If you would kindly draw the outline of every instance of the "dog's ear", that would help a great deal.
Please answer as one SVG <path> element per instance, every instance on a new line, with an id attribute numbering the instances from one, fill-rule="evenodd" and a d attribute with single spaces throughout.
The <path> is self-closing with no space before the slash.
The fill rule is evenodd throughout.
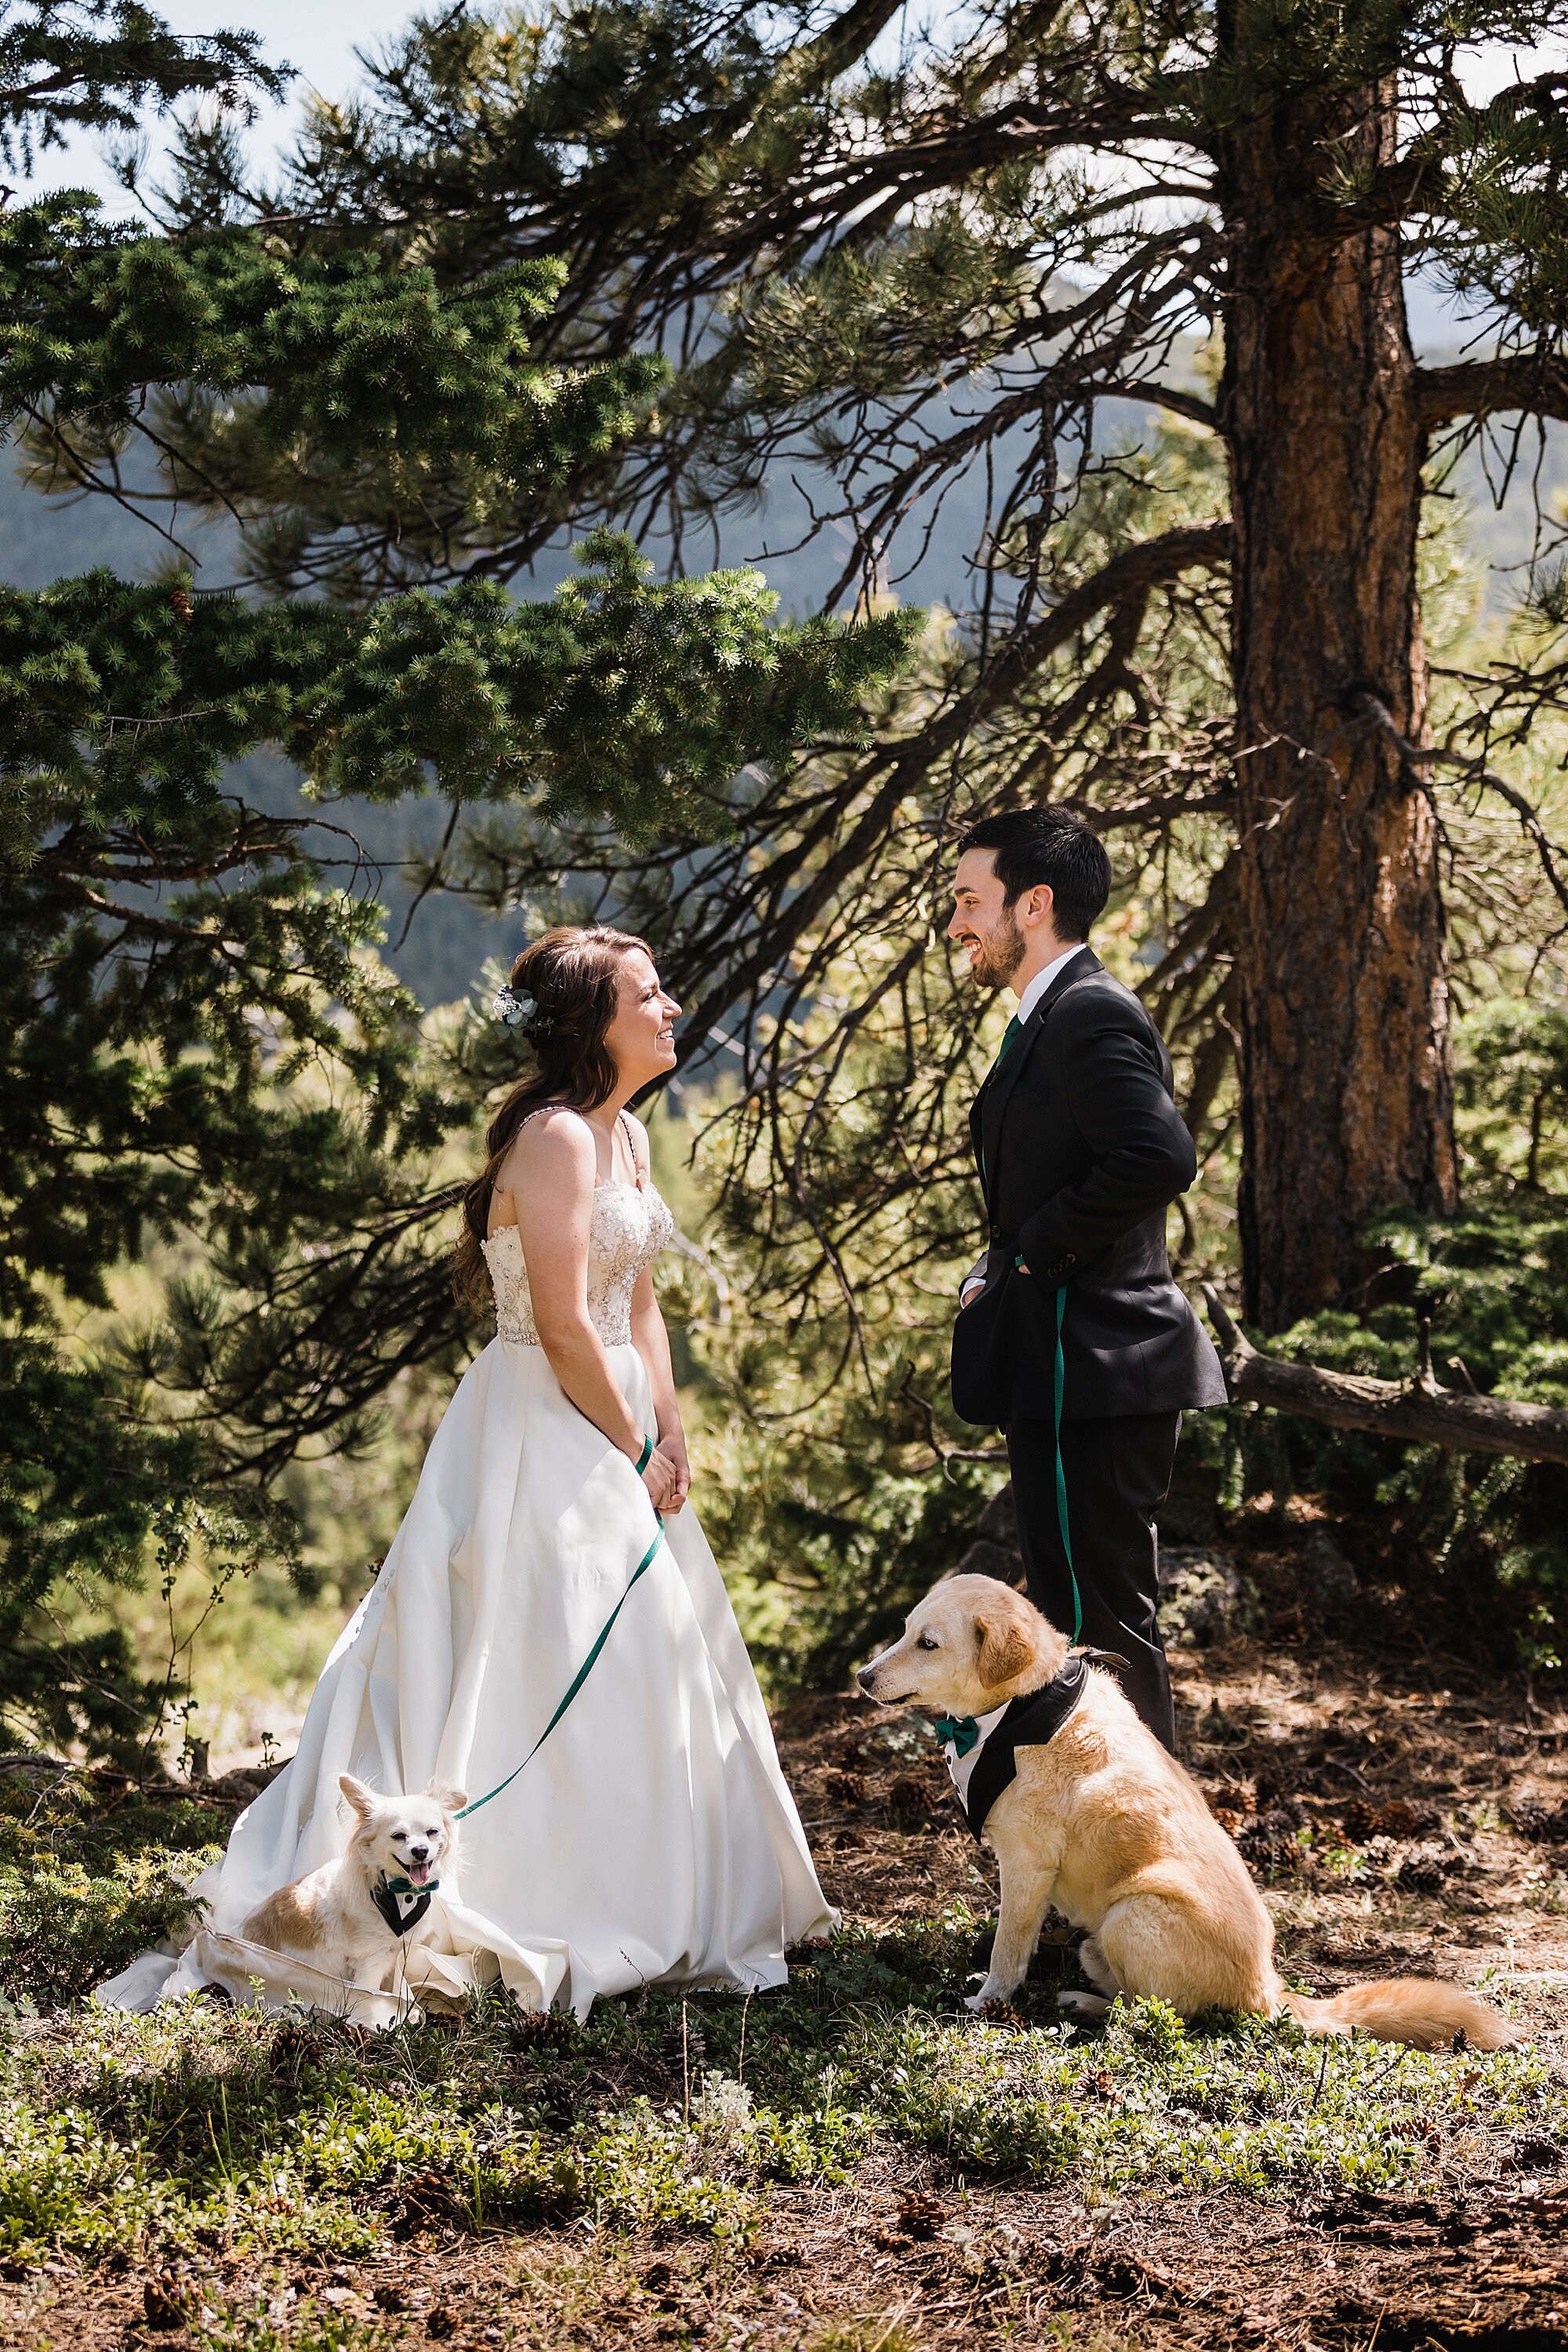
<path id="1" fill-rule="evenodd" d="M 468 1802 L 466 1790 L 445 1784 L 432 1781 L 426 1792 L 444 1811 L 455 1815 L 462 1811 Z"/>
<path id="2" fill-rule="evenodd" d="M 353 1774 L 343 1773 L 339 1778 L 340 1790 L 356 1814 L 363 1820 L 369 1818 L 378 1801 L 374 1793 Z"/>
<path id="3" fill-rule="evenodd" d="M 1034 1660 L 1034 1645 L 1013 1595 L 1006 1592 L 976 1615 L 975 1629 L 978 1650 L 977 1670 L 984 1687 L 996 1688 L 1026 1671 Z"/>

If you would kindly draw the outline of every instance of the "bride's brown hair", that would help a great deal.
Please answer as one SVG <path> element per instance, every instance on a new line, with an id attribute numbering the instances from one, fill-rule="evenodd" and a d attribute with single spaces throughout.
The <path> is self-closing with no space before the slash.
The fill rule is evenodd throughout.
<path id="1" fill-rule="evenodd" d="M 459 1298 L 479 1309 L 490 1306 L 490 1292 L 482 1249 L 497 1174 L 523 1121 L 532 1110 L 553 1103 L 586 1112 L 606 1100 L 615 1090 L 618 1071 L 605 1039 L 619 1006 L 618 969 L 627 952 L 647 949 L 647 941 L 607 926 L 554 928 L 525 949 L 512 964 L 509 984 L 514 995 L 531 997 L 536 1007 L 525 1034 L 535 1065 L 508 1093 L 486 1132 L 486 1167 L 463 1195 L 463 1222 L 454 1256 L 453 1281 Z"/>

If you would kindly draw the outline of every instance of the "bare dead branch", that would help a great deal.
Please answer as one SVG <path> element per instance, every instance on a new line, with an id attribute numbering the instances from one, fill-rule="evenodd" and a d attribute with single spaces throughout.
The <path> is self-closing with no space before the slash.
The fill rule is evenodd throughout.
<path id="1" fill-rule="evenodd" d="M 1527 1460 L 1568 1464 L 1568 1411 L 1446 1389 L 1436 1382 L 1427 1357 L 1408 1383 L 1342 1373 L 1264 1355 L 1247 1339 L 1211 1286 L 1204 1285 L 1204 1297 L 1219 1341 L 1223 1365 L 1233 1402 L 1252 1402 L 1336 1426 L 1460 1452 L 1482 1452 Z"/>
<path id="2" fill-rule="evenodd" d="M 1430 429 L 1463 417 L 1476 418 L 1500 413 L 1516 413 L 1568 419 L 1568 362 L 1555 352 L 1532 352 L 1416 371 L 1415 396 L 1423 423 Z"/>

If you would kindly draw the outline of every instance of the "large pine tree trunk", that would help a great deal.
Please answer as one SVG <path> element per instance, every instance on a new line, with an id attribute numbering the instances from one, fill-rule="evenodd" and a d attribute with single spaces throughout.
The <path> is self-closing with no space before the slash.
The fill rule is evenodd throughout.
<path id="1" fill-rule="evenodd" d="M 1241 856 L 1238 929 L 1244 1106 L 1241 1224 L 1247 1315 L 1270 1331 L 1353 1295 L 1368 1270 L 1359 1237 L 1374 1212 L 1395 1203 L 1441 1210 L 1456 1199 L 1444 927 L 1432 809 L 1357 698 L 1370 688 L 1408 738 L 1423 740 L 1427 682 L 1415 570 L 1424 455 L 1395 236 L 1378 228 L 1333 247 L 1305 234 L 1313 184 L 1333 160 L 1323 135 L 1342 134 L 1337 154 L 1371 160 L 1393 154 L 1394 92 L 1364 91 L 1357 120 L 1268 117 L 1229 138 L 1222 173 L 1235 274 L 1227 320 L 1224 417 L 1232 457 Z"/>

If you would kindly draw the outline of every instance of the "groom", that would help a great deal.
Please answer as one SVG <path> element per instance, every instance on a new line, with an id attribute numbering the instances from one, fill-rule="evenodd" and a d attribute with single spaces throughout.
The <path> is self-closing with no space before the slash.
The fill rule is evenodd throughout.
<path id="1" fill-rule="evenodd" d="M 1169 1270 L 1164 1213 L 1196 1178 L 1194 1148 L 1173 1101 L 1171 1064 L 1156 1028 L 1134 995 L 1104 970 L 1086 940 L 1110 892 L 1110 862 L 1100 839 L 1080 818 L 1048 807 L 1011 812 L 977 823 L 962 837 L 948 936 L 968 949 L 972 974 L 1018 1000 L 999 1055 L 970 1113 L 989 1226 L 988 1252 L 964 1283 L 953 1341 L 953 1401 L 963 1417 L 1004 1426 L 1029 1593 L 1050 1621 L 1083 1642 L 1121 1654 L 1124 1689 L 1148 1727 L 1173 1752 L 1174 1727 L 1168 1673 L 1156 1622 L 1157 1540 L 1152 1514 L 1167 1494 L 1183 1411 L 1226 1402 L 1218 1358 Z"/>

